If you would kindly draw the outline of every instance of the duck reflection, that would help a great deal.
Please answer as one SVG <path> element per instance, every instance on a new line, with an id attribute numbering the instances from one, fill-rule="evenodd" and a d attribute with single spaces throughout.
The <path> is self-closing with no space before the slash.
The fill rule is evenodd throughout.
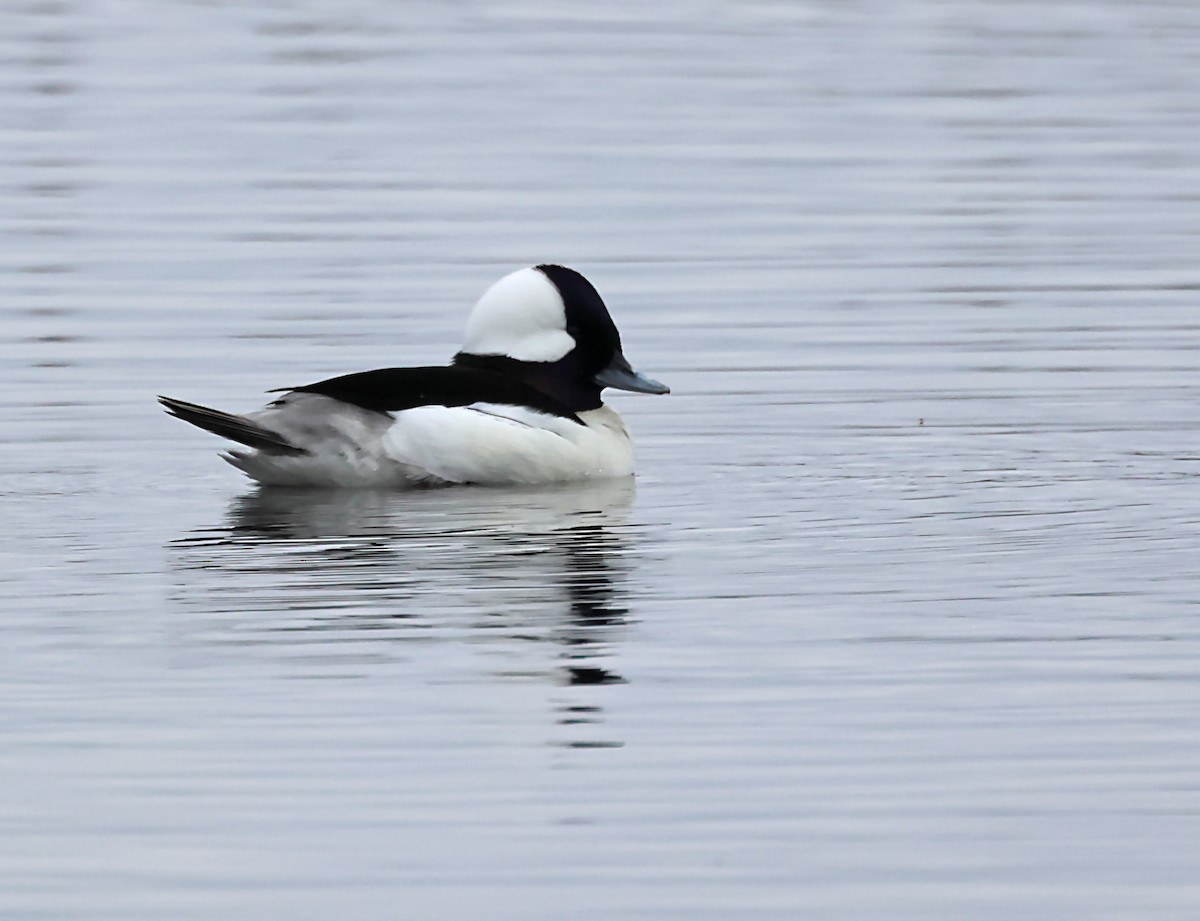
<path id="1" fill-rule="evenodd" d="M 249 645 L 259 657 L 283 659 L 313 675 L 368 668 L 405 659 L 417 643 L 455 640 L 486 652 L 490 676 L 582 687 L 623 683 L 612 664 L 613 650 L 630 613 L 621 601 L 630 534 L 627 515 L 635 494 L 632 479 L 545 489 L 461 489 L 415 493 L 262 489 L 235 500 L 221 526 L 192 533 L 170 543 L 176 600 L 189 614 L 189 648 L 228 651 Z M 556 702 L 561 724 L 599 723 L 601 707 L 576 695 Z M 617 743 L 571 742 L 573 748 Z"/>

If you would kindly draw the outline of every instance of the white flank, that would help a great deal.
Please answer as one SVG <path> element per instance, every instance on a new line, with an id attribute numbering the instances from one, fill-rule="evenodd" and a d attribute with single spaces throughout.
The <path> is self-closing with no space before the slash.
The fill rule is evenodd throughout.
<path id="1" fill-rule="evenodd" d="M 621 417 L 608 406 L 580 414 L 584 426 L 567 419 L 509 406 L 481 405 L 475 407 L 449 408 L 437 406 L 419 407 L 399 413 L 384 439 L 386 452 L 399 463 L 420 468 L 442 481 L 488 485 L 548 483 L 632 475 L 634 466 L 633 445 Z"/>

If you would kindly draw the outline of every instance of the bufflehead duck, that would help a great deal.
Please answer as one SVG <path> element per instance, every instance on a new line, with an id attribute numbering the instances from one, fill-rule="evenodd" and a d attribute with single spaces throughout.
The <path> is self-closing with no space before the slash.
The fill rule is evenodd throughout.
<path id="1" fill-rule="evenodd" d="M 484 293 L 469 316 L 463 347 L 448 366 L 381 369 L 344 375 L 304 386 L 271 391 L 284 394 L 263 409 L 240 416 L 163 396 L 158 399 L 171 415 L 253 449 L 228 451 L 221 457 L 262 484 L 331 487 L 402 487 L 456 484 L 536 484 L 627 476 L 634 470 L 632 442 L 622 417 L 600 399 L 603 387 L 658 394 L 669 393 L 669 387 L 635 372 L 622 353 L 619 333 L 597 291 L 580 273 L 559 265 L 538 265 L 506 275 Z"/>

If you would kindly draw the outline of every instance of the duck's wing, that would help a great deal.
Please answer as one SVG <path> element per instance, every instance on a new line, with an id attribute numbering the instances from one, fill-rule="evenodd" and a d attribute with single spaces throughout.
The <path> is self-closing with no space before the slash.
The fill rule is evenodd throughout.
<path id="1" fill-rule="evenodd" d="M 284 388 L 290 391 L 320 394 L 369 410 L 381 412 L 398 412 L 424 406 L 461 407 L 482 403 L 519 407 L 579 422 L 575 413 L 547 393 L 515 377 L 483 369 L 453 365 L 443 366 L 380 369 L 349 374 L 294 388 Z"/>
<path id="2" fill-rule="evenodd" d="M 543 483 L 628 473 L 632 468 L 627 433 L 601 432 L 539 389 L 503 374 L 477 369 L 437 367 L 381 369 L 342 376 L 288 390 L 263 409 L 240 416 L 165 397 L 160 400 L 172 415 L 259 451 L 231 451 L 225 458 L 259 482 L 298 485 L 426 485 L 432 483 Z"/>

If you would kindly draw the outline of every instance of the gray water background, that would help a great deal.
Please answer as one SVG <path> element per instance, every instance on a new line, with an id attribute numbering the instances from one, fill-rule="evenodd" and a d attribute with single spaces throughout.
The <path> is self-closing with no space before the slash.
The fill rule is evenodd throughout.
<path id="1" fill-rule="evenodd" d="M 1200 6 L 1173 2 L 541 3 L 26 1 L 0 6 L 0 917 L 18 919 L 640 918 L 1175 919 L 1200 915 L 1200 450 L 1200 206 Z M 259 406 L 265 390 L 368 367 L 439 362 L 454 352 L 469 305 L 501 273 L 540 260 L 581 268 L 608 299 L 636 367 L 673 385 L 671 397 L 613 396 L 640 444 L 637 484 L 399 494 L 259 493 L 216 458 L 219 441 L 159 413 L 155 392 L 240 411 Z"/>

